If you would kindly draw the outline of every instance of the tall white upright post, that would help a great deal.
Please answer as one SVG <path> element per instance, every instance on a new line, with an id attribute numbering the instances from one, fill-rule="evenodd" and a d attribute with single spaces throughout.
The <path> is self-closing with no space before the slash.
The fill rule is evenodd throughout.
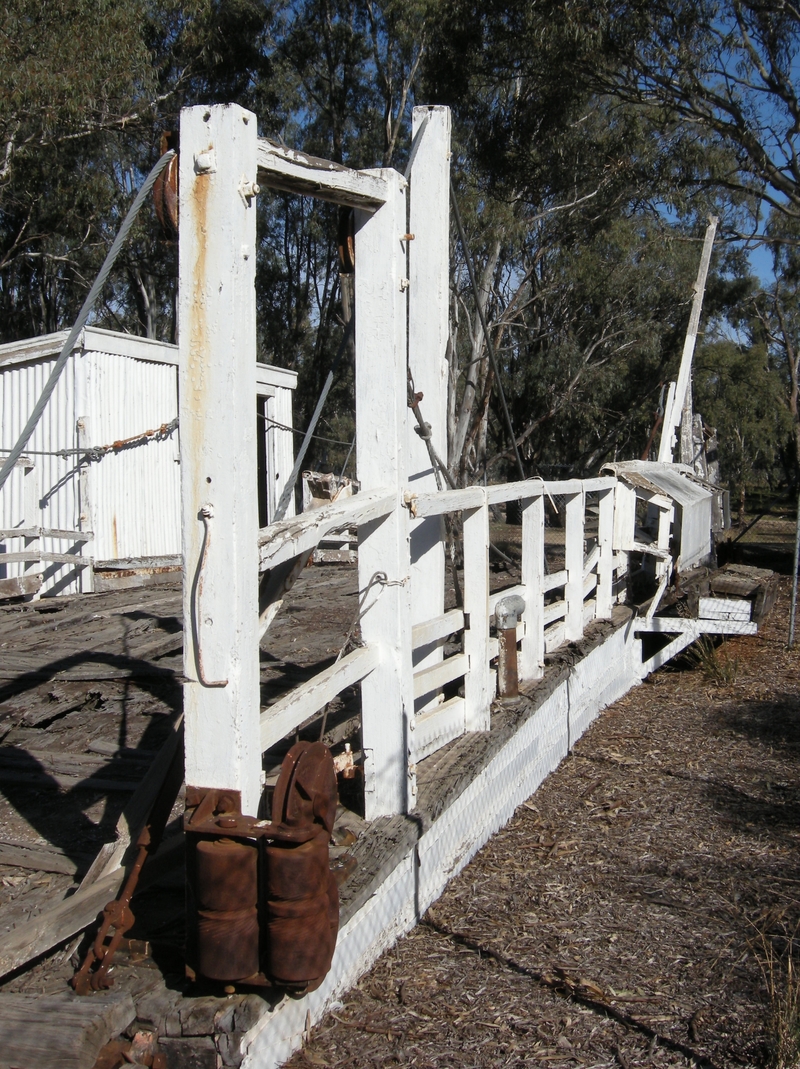
<path id="1" fill-rule="evenodd" d="M 613 609 L 613 587 L 614 565 L 613 535 L 614 527 L 614 505 L 615 499 L 614 486 L 599 492 L 598 540 L 599 556 L 597 569 L 596 614 L 599 619 L 611 618 Z"/>
<path id="2" fill-rule="evenodd" d="M 439 457 L 447 463 L 447 406 L 448 368 L 446 359 L 449 307 L 449 188 L 451 121 L 448 107 L 414 107 L 412 122 L 413 137 L 420 137 L 410 173 L 410 204 L 408 249 L 409 273 L 408 358 L 416 392 L 424 394 L 420 406 L 424 420 L 430 427 L 431 441 Z M 442 539 L 443 521 L 437 516 L 411 521 L 411 613 L 413 625 L 434 618 L 444 611 L 445 552 Z M 408 418 L 408 483 L 413 492 L 436 492 L 437 483 L 425 441 L 415 432 L 416 420 Z M 415 653 L 414 669 L 427 667 L 442 660 L 442 647 L 438 645 Z"/>
<path id="3" fill-rule="evenodd" d="M 261 770 L 259 700 L 256 414 L 253 381 L 256 353 L 255 282 L 257 117 L 236 105 L 185 108 L 181 116 L 180 169 L 180 292 L 179 296 L 181 477 L 184 579 L 186 776 L 188 786 L 240 790 L 243 813 L 256 814 L 259 802 Z"/>
<path id="4" fill-rule="evenodd" d="M 566 522 L 565 527 L 565 568 L 567 572 L 567 581 L 565 585 L 566 614 L 565 619 L 565 640 L 570 641 L 581 639 L 583 632 L 583 574 L 584 552 L 584 496 L 581 491 L 568 496 L 565 503 Z"/>
<path id="5" fill-rule="evenodd" d="M 522 502 L 522 584 L 524 588 L 525 611 L 523 617 L 524 629 L 519 667 L 520 678 L 524 681 L 539 679 L 543 676 L 545 646 L 544 642 L 543 591 L 545 551 L 545 515 L 543 494 Z"/>
<path id="6" fill-rule="evenodd" d="M 380 650 L 381 662 L 362 682 L 362 740 L 365 759 L 365 814 L 367 819 L 406 811 L 414 807 L 416 796 L 415 764 L 409 756 L 414 713 L 411 644 L 408 511 L 401 503 L 407 468 L 407 410 L 406 313 L 408 282 L 405 276 L 406 182 L 396 171 L 385 169 L 378 172 L 388 184 L 388 200 L 374 213 L 357 210 L 355 241 L 357 469 L 362 491 L 387 486 L 397 493 L 397 505 L 390 516 L 359 528 L 359 587 L 365 595 L 361 625 L 362 639 Z"/>
<path id="7" fill-rule="evenodd" d="M 464 563 L 464 651 L 469 659 L 469 668 L 465 679 L 466 731 L 486 731 L 490 730 L 491 704 L 494 697 L 491 684 L 492 676 L 489 665 L 488 651 L 489 631 L 489 575 L 488 571 L 489 513 L 484 490 L 484 502 L 481 507 L 462 510 Z"/>

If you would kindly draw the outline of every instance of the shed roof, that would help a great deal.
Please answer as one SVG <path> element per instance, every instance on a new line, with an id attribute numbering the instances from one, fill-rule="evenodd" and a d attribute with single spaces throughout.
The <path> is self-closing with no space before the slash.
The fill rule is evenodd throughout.
<path id="1" fill-rule="evenodd" d="M 627 461 L 604 465 L 603 470 L 613 473 L 633 488 L 640 488 L 653 493 L 665 494 L 684 508 L 690 508 L 706 501 L 715 495 L 712 486 L 698 479 L 690 466 L 686 465 L 653 461 Z"/>
<path id="2" fill-rule="evenodd" d="M 177 366 L 179 361 L 179 348 L 174 344 L 90 326 L 83 329 L 76 342 L 76 350 L 102 352 L 150 362 L 165 363 Z M 51 358 L 60 352 L 69 335 L 68 329 L 32 338 L 11 342 L 0 345 L 0 370 L 8 366 L 29 363 Z M 266 364 L 256 363 L 256 381 L 258 385 L 283 388 L 295 390 L 297 382 L 297 372 Z"/>

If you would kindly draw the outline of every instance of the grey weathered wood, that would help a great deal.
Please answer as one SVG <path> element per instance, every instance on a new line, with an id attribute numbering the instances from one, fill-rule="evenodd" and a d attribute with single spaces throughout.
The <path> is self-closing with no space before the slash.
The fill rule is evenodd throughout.
<path id="1" fill-rule="evenodd" d="M 259 138 L 257 146 L 257 163 L 259 180 L 272 188 L 367 210 L 375 210 L 386 201 L 388 194 L 387 182 L 378 174 L 354 170 L 333 162 L 293 150 L 267 138 Z"/>
<path id="2" fill-rule="evenodd" d="M 22 576 L 0 580 L 0 599 L 17 597 L 29 595 L 37 592 L 42 584 L 43 578 L 41 573 L 30 573 Z"/>
<path id="3" fill-rule="evenodd" d="M 30 995 L 0 993 L 0 1068 L 9 1069 L 92 1069 L 100 1050 L 109 1040 L 118 1035 L 135 1019 L 136 1011 L 132 997 L 129 993 L 110 991 L 87 998 L 67 993 L 60 995 L 38 997 Z"/>
<path id="4" fill-rule="evenodd" d="M 73 876 L 81 865 L 74 858 L 53 847 L 41 845 L 31 845 L 0 839 L 0 865 L 36 871 L 59 873 Z M 92 859 L 87 855 L 83 860 L 87 863 Z"/>
<path id="5" fill-rule="evenodd" d="M 43 953 L 91 924 L 108 901 L 116 895 L 126 874 L 123 865 L 127 852 L 142 828 L 156 798 L 181 736 L 179 729 L 183 718 L 178 718 L 170 735 L 125 807 L 116 827 L 117 841 L 105 844 L 74 895 L 58 903 L 0 938 L 0 977 Z"/>
<path id="6" fill-rule="evenodd" d="M 320 540 L 331 533 L 377 520 L 390 514 L 397 504 L 397 493 L 389 488 L 375 488 L 331 503 L 279 522 L 261 530 L 258 537 L 260 565 L 262 571 L 294 558 L 314 548 Z"/>
<path id="7" fill-rule="evenodd" d="M 93 563 L 91 558 L 83 557 L 67 553 L 58 553 L 41 551 L 34 547 L 28 550 L 3 554 L 3 564 L 31 562 L 35 563 L 41 561 L 51 563 L 68 563 L 80 567 L 87 567 Z"/>

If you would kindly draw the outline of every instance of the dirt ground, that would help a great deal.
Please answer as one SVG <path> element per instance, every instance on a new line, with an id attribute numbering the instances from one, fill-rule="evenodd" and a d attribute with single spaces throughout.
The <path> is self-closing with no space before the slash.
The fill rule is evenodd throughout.
<path id="1" fill-rule="evenodd" d="M 603 713 L 558 769 L 484 848 L 410 933 L 379 961 L 310 1034 L 290 1066 L 420 1067 L 559 1066 L 764 1066 L 775 1060 L 776 1033 L 783 1016 L 785 969 L 800 919 L 800 770 L 800 649 L 786 651 L 790 582 L 784 578 L 777 606 L 756 637 L 737 638 L 663 669 Z M 772 1008 L 767 989 L 771 979 L 777 990 Z"/>

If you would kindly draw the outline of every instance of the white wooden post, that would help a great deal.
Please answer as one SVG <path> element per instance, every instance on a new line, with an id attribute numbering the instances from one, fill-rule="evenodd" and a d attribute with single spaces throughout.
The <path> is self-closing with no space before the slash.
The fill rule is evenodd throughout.
<path id="1" fill-rule="evenodd" d="M 572 641 L 581 638 L 583 633 L 583 572 L 584 550 L 584 492 L 568 495 L 565 506 L 566 518 L 565 543 L 565 566 L 567 573 L 565 588 L 566 611 L 564 636 L 566 641 Z"/>
<path id="2" fill-rule="evenodd" d="M 412 132 L 415 137 L 422 128 L 421 139 L 411 168 L 409 231 L 414 237 L 408 241 L 409 277 L 408 354 L 415 390 L 423 394 L 421 409 L 424 420 L 430 424 L 431 441 L 439 457 L 447 463 L 447 405 L 448 371 L 445 354 L 448 337 L 449 291 L 449 204 L 450 110 L 445 107 L 417 107 L 413 109 Z M 411 618 L 414 625 L 436 617 L 444 611 L 445 554 L 442 540 L 443 522 L 439 516 L 411 521 Z M 433 492 L 438 488 L 426 444 L 414 430 L 416 420 L 408 418 L 408 482 L 412 492 Z M 421 649 L 413 662 L 416 669 L 427 667 L 443 659 L 441 645 Z"/>
<path id="3" fill-rule="evenodd" d="M 22 468 L 23 484 L 23 501 L 24 515 L 23 526 L 29 529 L 41 527 L 40 493 L 39 486 L 39 472 L 34 461 L 28 458 L 21 458 L 17 465 Z M 44 570 L 42 560 L 34 560 L 23 563 L 22 573 L 40 573 Z M 37 537 L 23 539 L 23 549 L 35 552 L 41 550 L 41 539 Z M 38 590 L 32 595 L 32 600 L 38 600 L 41 596 Z"/>
<path id="4" fill-rule="evenodd" d="M 79 507 L 78 528 L 80 532 L 94 531 L 93 503 L 91 494 L 92 484 L 92 463 L 83 455 L 78 455 L 79 471 L 78 489 L 79 493 Z M 87 449 L 90 444 L 90 432 L 87 416 L 81 416 L 76 422 L 76 433 L 78 449 Z M 94 567 L 88 566 L 80 569 L 79 576 L 80 589 L 82 593 L 94 591 Z M 95 557 L 95 549 L 93 543 L 82 543 L 80 549 L 82 556 Z"/>
<path id="5" fill-rule="evenodd" d="M 407 415 L 406 310 L 408 282 L 404 276 L 406 219 L 405 180 L 392 169 L 376 171 L 388 184 L 388 200 L 373 214 L 357 209 L 355 238 L 357 467 L 362 492 L 381 487 L 393 489 L 398 503 L 389 517 L 360 526 L 358 572 L 361 591 L 374 584 L 365 601 L 360 630 L 366 644 L 380 649 L 380 663 L 362 682 L 362 737 L 365 760 L 365 814 L 367 819 L 408 811 L 416 801 L 416 772 L 411 735 L 414 714 L 410 610 L 409 515 L 401 500 L 406 477 Z"/>
<path id="6" fill-rule="evenodd" d="M 257 580 L 257 472 L 253 380 L 256 357 L 255 280 L 256 212 L 255 202 L 257 118 L 237 105 L 185 108 L 181 115 L 180 178 L 180 292 L 179 296 L 181 464 L 185 641 L 184 646 L 186 750 L 186 783 L 195 787 L 240 790 L 244 813 L 256 814 L 259 802 L 261 773 Z"/>
<path id="7" fill-rule="evenodd" d="M 596 610 L 596 618 L 610 618 L 612 614 L 613 594 L 614 555 L 613 544 L 615 494 L 613 486 L 608 489 L 600 491 L 599 496 L 598 538 L 599 558 L 597 567 Z"/>
<path id="8" fill-rule="evenodd" d="M 544 668 L 544 635 L 543 598 L 545 517 L 544 496 L 540 496 L 522 502 L 522 584 L 524 588 L 525 611 L 523 615 L 524 631 L 521 647 L 519 666 L 520 678 L 524 680 L 534 680 L 542 677 Z"/>
<path id="9" fill-rule="evenodd" d="M 464 560 L 464 611 L 465 617 L 464 650 L 469 660 L 468 672 L 465 678 L 466 720 L 466 731 L 485 731 L 490 729 L 490 706 L 493 698 L 488 651 L 489 629 L 489 581 L 488 572 L 489 514 L 484 491 L 484 504 L 480 507 L 462 511 Z"/>

